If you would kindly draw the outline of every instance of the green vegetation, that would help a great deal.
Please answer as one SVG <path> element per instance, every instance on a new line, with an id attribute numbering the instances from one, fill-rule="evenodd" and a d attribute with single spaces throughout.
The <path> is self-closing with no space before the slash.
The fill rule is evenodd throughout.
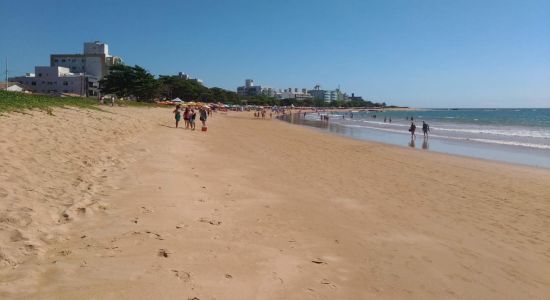
<path id="1" fill-rule="evenodd" d="M 94 99 L 78 97 L 60 97 L 44 95 L 35 95 L 13 92 L 4 91 L 0 90 L 0 112 L 11 111 L 22 111 L 28 109 L 39 109 L 51 112 L 51 107 L 60 107 L 69 106 L 85 108 L 97 108 L 98 100 Z"/>
<path id="2" fill-rule="evenodd" d="M 129 97 L 141 102 L 152 102 L 156 99 L 170 99 L 179 98 L 185 101 L 220 102 L 230 104 L 267 105 L 271 106 L 276 105 L 291 106 L 342 107 L 385 107 L 386 103 L 376 103 L 369 101 L 354 100 L 352 101 L 335 101 L 328 103 L 321 100 L 306 99 L 308 100 L 285 99 L 281 100 L 267 96 L 241 97 L 235 92 L 216 87 L 210 88 L 206 87 L 196 80 L 188 80 L 175 76 L 161 76 L 157 79 L 145 69 L 137 65 L 132 67 L 126 65 L 121 64 L 111 67 L 111 73 L 102 80 L 100 85 L 102 89 L 103 94 L 114 94 L 120 97 Z"/>
<path id="3" fill-rule="evenodd" d="M 99 109 L 99 101 L 94 98 L 72 97 L 63 97 L 44 95 L 19 93 L 0 90 L 0 113 L 3 112 L 17 111 L 21 112 L 28 109 L 36 109 L 43 110 L 51 114 L 52 112 L 51 107 L 74 107 L 90 109 Z M 157 106 L 149 103 L 145 103 L 132 101 L 116 101 L 117 106 L 147 106 L 145 107 Z"/>

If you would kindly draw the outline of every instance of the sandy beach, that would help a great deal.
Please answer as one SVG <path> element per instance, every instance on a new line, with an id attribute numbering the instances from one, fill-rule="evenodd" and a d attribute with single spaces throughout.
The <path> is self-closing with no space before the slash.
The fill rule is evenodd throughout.
<path id="1" fill-rule="evenodd" d="M 550 294 L 550 170 L 504 164 L 354 140 L 275 120 L 254 119 L 251 113 L 218 113 L 209 119 L 208 133 L 175 128 L 170 109 L 114 107 L 97 110 L 53 109 L 53 117 L 41 111 L 0 115 L 0 299 L 504 299 L 547 299 Z"/>

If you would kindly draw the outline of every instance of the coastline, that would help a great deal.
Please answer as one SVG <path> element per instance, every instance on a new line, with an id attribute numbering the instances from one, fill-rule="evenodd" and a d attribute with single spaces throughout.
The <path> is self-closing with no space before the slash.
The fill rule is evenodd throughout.
<path id="1" fill-rule="evenodd" d="M 421 133 L 414 140 L 410 138 L 410 134 L 406 131 L 408 124 L 396 124 L 402 130 L 398 131 L 394 128 L 385 128 L 394 124 L 378 123 L 383 125 L 372 126 L 366 125 L 369 121 L 359 118 L 355 120 L 349 118 L 345 121 L 338 119 L 327 122 L 309 118 L 304 118 L 299 114 L 288 114 L 277 118 L 283 121 L 297 125 L 312 127 L 318 130 L 363 141 L 379 143 L 407 148 L 420 149 L 424 151 L 436 152 L 488 161 L 500 162 L 507 164 L 529 166 L 537 168 L 550 169 L 550 155 L 547 145 L 540 145 L 524 144 L 514 141 L 495 141 L 484 139 L 479 140 L 475 137 L 451 137 L 437 134 L 439 128 L 432 129 L 428 139 L 422 137 Z M 450 129 L 441 129 L 445 131 Z"/>
<path id="2" fill-rule="evenodd" d="M 23 153 L 34 154 L 39 164 L 49 159 L 56 167 L 71 158 L 67 149 L 56 156 L 40 151 L 48 147 L 74 147 L 80 151 L 86 144 L 70 144 L 75 140 L 81 142 L 91 135 L 90 129 L 68 126 L 84 116 L 98 122 L 89 125 L 99 132 L 109 132 L 122 124 L 134 129 L 121 131 L 122 144 L 97 139 L 89 142 L 108 149 L 113 159 L 122 163 L 106 168 L 92 153 L 86 158 L 91 168 L 106 169 L 105 175 L 85 177 L 83 181 L 103 187 L 90 193 L 91 204 L 82 215 L 77 204 L 69 222 L 45 228 L 45 235 L 60 231 L 62 237 L 42 244 L 33 240 L 33 231 L 24 231 L 40 220 L 29 212 L 30 224 L 13 222 L 8 224 L 21 232 L 20 246 L 35 245 L 37 254 L 24 255 L 20 265 L 0 269 L 0 296 L 10 298 L 64 299 L 69 298 L 137 299 L 186 297 L 235 299 L 252 298 L 384 298 L 432 299 L 451 298 L 544 298 L 550 291 L 550 261 L 546 252 L 550 241 L 547 196 L 550 192 L 550 171 L 431 152 L 411 151 L 400 147 L 356 140 L 321 132 L 275 120 L 252 119 L 249 113 L 216 114 L 209 121 L 209 131 L 205 133 L 174 129 L 169 111 L 160 109 L 113 108 L 113 116 L 103 112 L 66 112 L 56 109 L 54 118 L 65 119 L 67 127 L 33 116 L 30 126 L 23 118 L 0 123 L 0 130 L 11 131 L 15 126 L 30 135 L 26 141 L 5 139 L 2 145 L 6 148 L 20 147 Z M 64 190 L 60 195 L 81 195 L 84 185 L 73 188 L 68 178 L 45 182 L 41 172 L 35 172 L 36 182 L 10 181 L 0 201 L 16 201 L 36 210 L 39 204 L 64 206 L 46 197 L 47 187 Z M 2 169 L 2 173 L 25 178 L 28 170 L 41 170 L 23 156 L 2 150 L 1 161 L 16 161 L 18 168 Z M 60 138 L 70 133 L 73 139 L 44 139 L 37 145 L 32 144 L 32 133 L 44 124 Z M 90 168 L 69 166 L 76 174 L 86 174 Z M 37 192 L 23 192 L 30 187 Z"/>

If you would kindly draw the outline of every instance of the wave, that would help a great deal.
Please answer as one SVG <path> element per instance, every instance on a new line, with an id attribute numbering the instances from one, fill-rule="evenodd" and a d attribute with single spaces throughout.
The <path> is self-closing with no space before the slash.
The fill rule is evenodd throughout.
<path id="1" fill-rule="evenodd" d="M 498 140 L 488 139 L 469 137 L 457 137 L 435 134 L 430 134 L 431 137 L 433 137 L 451 140 L 469 141 L 473 141 L 482 143 L 503 145 L 524 147 L 527 148 L 534 148 L 539 149 L 550 150 L 550 145 L 514 141 Z M 339 123 L 339 125 L 346 127 L 372 129 L 394 133 L 408 135 L 409 133 L 402 130 L 387 128 L 356 125 Z"/>
<path id="2" fill-rule="evenodd" d="M 430 131 L 441 131 L 462 133 L 473 134 L 480 134 L 495 135 L 511 137 L 538 138 L 546 139 L 550 139 L 550 130 L 540 130 L 518 129 L 497 129 L 491 128 L 487 129 L 481 128 L 470 129 L 466 128 L 452 128 L 436 126 L 430 126 Z M 388 127 L 394 127 L 407 128 L 410 126 L 409 124 L 391 123 L 379 121 L 371 121 L 362 119 L 354 120 L 347 119 L 345 121 L 360 122 Z M 421 126 L 419 123 L 417 128 Z"/>

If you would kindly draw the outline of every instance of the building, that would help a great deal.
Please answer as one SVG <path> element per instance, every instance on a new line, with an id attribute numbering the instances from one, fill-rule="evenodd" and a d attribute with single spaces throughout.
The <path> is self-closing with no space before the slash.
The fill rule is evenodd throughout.
<path id="1" fill-rule="evenodd" d="M 84 50 L 83 54 L 50 54 L 50 66 L 57 66 L 69 68 L 72 73 L 85 73 L 86 75 L 95 77 L 101 79 L 109 73 L 109 68 L 114 65 L 122 62 L 121 58 L 109 54 L 108 45 L 97 41 L 95 42 L 88 42 L 84 43 Z"/>
<path id="2" fill-rule="evenodd" d="M 54 67 L 58 66 L 68 68 L 73 73 L 83 73 L 87 76 L 90 83 L 88 88 L 87 95 L 90 96 L 99 96 L 99 81 L 109 73 L 110 67 L 116 64 L 122 63 L 122 59 L 119 57 L 110 55 L 108 44 L 97 41 L 93 42 L 88 42 L 84 43 L 83 54 L 50 54 L 50 66 Z"/>
<path id="3" fill-rule="evenodd" d="M 274 89 L 269 87 L 263 87 L 260 85 L 254 85 L 254 81 L 251 79 L 246 79 L 245 81 L 245 85 L 237 88 L 237 94 L 242 97 L 262 96 L 275 97 L 276 93 Z"/>
<path id="4" fill-rule="evenodd" d="M 122 58 L 110 55 L 107 44 L 96 41 L 84 43 L 83 54 L 50 54 L 50 66 L 39 66 L 35 67 L 35 73 L 27 73 L 27 75 L 12 78 L 12 80 L 23 85 L 27 90 L 38 93 L 47 93 L 58 94 L 67 93 L 76 94 L 82 96 L 99 96 L 100 91 L 99 82 L 103 77 L 109 74 L 110 67 L 116 64 L 122 63 Z"/>
<path id="5" fill-rule="evenodd" d="M 360 96 L 356 96 L 354 95 L 356 94 L 352 93 L 351 97 L 348 98 L 348 100 L 353 101 L 364 101 L 362 97 Z"/>
<path id="6" fill-rule="evenodd" d="M 89 86 L 90 86 L 89 78 L 83 73 L 71 73 L 69 68 L 56 66 L 35 66 L 35 73 L 29 73 L 24 76 L 14 77 L 10 80 L 20 83 L 25 89 L 35 93 L 54 94 L 60 94 L 64 93 L 73 94 L 81 96 L 87 96 Z"/>
<path id="7" fill-rule="evenodd" d="M 6 83 L 7 82 L 4 82 L 0 83 L 0 90 L 10 91 L 17 92 L 24 92 L 25 90 L 21 83 L 10 82 Z"/>
<path id="8" fill-rule="evenodd" d="M 178 76 L 177 74 L 176 77 L 184 80 L 188 80 L 193 81 L 198 83 L 203 84 L 203 80 L 202 80 L 198 78 L 192 78 L 187 74 L 182 72 L 178 72 Z M 168 76 L 164 75 L 160 77 L 166 77 Z"/>
<path id="9" fill-rule="evenodd" d="M 314 97 L 313 96 L 309 94 L 305 88 L 300 90 L 297 88 L 291 89 L 293 88 L 288 88 L 283 91 L 281 90 L 280 89 L 278 93 L 276 93 L 276 98 L 281 99 L 293 99 L 300 100 L 311 99 Z"/>
<path id="10" fill-rule="evenodd" d="M 309 90 L 308 93 L 309 94 L 316 100 L 322 100 L 326 102 L 344 100 L 344 96 L 339 89 L 331 90 L 326 90 L 320 89 L 320 85 L 317 85 L 313 90 Z"/>

